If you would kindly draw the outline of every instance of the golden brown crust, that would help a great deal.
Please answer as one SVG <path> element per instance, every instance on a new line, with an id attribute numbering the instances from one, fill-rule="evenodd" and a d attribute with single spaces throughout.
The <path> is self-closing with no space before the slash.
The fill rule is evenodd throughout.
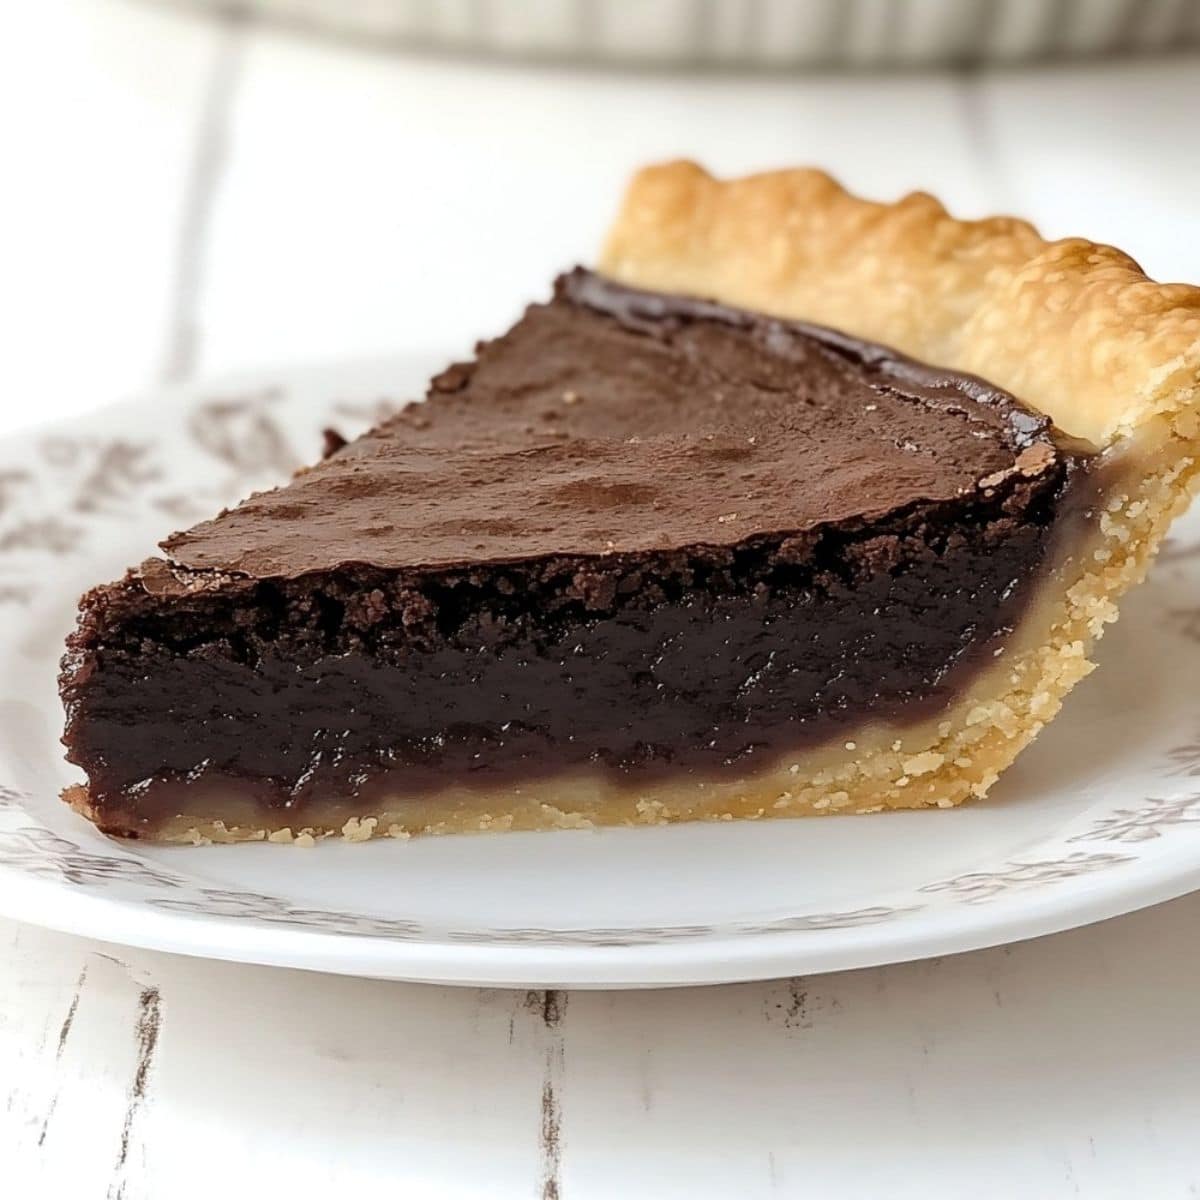
<path id="1" fill-rule="evenodd" d="M 727 779 L 696 780 L 688 776 L 649 784 L 588 775 L 526 782 L 521 787 L 470 792 L 458 788 L 430 796 L 397 795 L 395 802 L 371 813 L 332 804 L 326 812 L 307 811 L 305 828 L 287 827 L 288 813 L 239 807 L 225 797 L 217 819 L 198 800 L 196 809 L 138 835 L 156 840 L 198 844 L 263 840 L 305 846 L 330 836 L 356 841 L 373 837 L 531 829 L 585 828 L 602 825 L 813 816 L 954 805 L 986 794 L 1006 767 L 1058 711 L 1068 691 L 1092 670 L 1087 648 L 1116 615 L 1115 599 L 1144 574 L 1149 556 L 1187 492 L 1187 473 L 1176 464 L 1149 478 L 1130 477 L 1121 462 L 1110 463 L 1102 515 L 1052 563 L 1027 616 L 991 669 L 984 672 L 938 717 L 906 726 L 867 725 L 842 741 L 781 759 Z M 94 818 L 86 788 L 74 787 L 63 797 L 83 815 Z"/>
<path id="2" fill-rule="evenodd" d="M 1132 259 L 1114 248 L 1076 239 L 1047 243 L 1028 222 L 1002 216 L 971 222 L 954 219 L 935 198 L 918 192 L 889 205 L 855 198 L 824 172 L 798 168 L 720 182 L 694 163 L 675 162 L 646 168 L 635 176 L 601 259 L 604 272 L 631 285 L 700 296 L 827 325 L 897 348 L 919 359 L 982 376 L 1050 415 L 1061 428 L 1104 447 L 1159 414 L 1173 416 L 1195 403 L 1200 364 L 1200 287 L 1151 282 Z"/>
<path id="3" fill-rule="evenodd" d="M 269 840 L 303 845 L 336 834 L 350 839 L 487 829 L 577 827 L 601 824 L 810 815 L 952 805 L 983 794 L 1056 713 L 1070 689 L 1091 670 L 1090 646 L 1117 614 L 1119 595 L 1141 579 L 1172 518 L 1182 510 L 1200 478 L 1200 288 L 1154 283 L 1122 252 L 1076 239 L 1049 244 L 1027 223 L 1009 218 L 958 222 L 933 198 L 918 193 L 889 206 L 853 198 L 823 172 L 796 169 L 721 183 L 690 162 L 644 169 L 634 180 L 603 257 L 603 270 L 630 285 L 689 294 L 817 322 L 890 345 L 925 361 L 980 375 L 1049 414 L 1061 428 L 1107 449 L 1094 475 L 1096 502 L 1087 521 L 1061 538 L 1028 614 L 996 660 L 936 720 L 905 727 L 867 727 L 850 739 L 722 781 L 678 781 L 644 788 L 586 777 L 491 794 L 398 797 L 395 807 L 374 813 L 331 812 L 325 824 L 297 831 L 263 823 L 264 813 L 246 812 L 236 823 L 193 812 L 148 836 L 186 842 Z M 90 817 L 86 788 L 74 788 L 66 799 Z"/>

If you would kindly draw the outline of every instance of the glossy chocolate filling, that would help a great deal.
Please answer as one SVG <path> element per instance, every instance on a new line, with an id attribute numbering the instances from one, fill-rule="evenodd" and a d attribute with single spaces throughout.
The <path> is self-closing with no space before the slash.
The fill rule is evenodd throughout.
<path id="1" fill-rule="evenodd" d="M 305 811 L 395 809 L 410 795 L 589 770 L 620 777 L 718 776 L 849 734 L 868 720 L 923 720 L 946 706 L 1017 624 L 1092 456 L 1003 391 L 831 331 L 687 299 L 637 292 L 576 270 L 509 332 L 435 379 L 428 397 L 291 482 L 164 543 L 165 556 L 86 596 L 64 665 L 68 757 L 88 773 L 91 810 L 105 829 L 136 834 L 189 809 L 189 795 L 205 794 L 205 817 L 214 819 L 213 789 L 289 816 L 264 823 L 303 825 Z"/>

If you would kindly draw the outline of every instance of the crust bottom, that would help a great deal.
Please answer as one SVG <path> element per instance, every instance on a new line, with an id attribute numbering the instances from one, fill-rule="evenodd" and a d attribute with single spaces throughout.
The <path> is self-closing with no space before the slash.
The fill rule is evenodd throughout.
<path id="1" fill-rule="evenodd" d="M 953 806 L 986 794 L 1001 773 L 1057 713 L 1068 691 L 1093 669 L 1089 649 L 1117 614 L 1116 598 L 1142 579 L 1170 521 L 1185 507 L 1200 475 L 1200 445 L 1195 432 L 1161 422 L 1143 427 L 1132 445 L 1109 457 L 1104 486 L 1084 536 L 1061 548 L 1058 560 L 1021 625 L 992 666 L 978 675 L 963 697 L 934 720 L 901 728 L 878 725 L 863 728 L 841 743 L 789 757 L 731 779 L 688 777 L 636 786 L 588 773 L 486 791 L 455 789 L 381 805 L 377 811 L 308 810 L 303 828 L 264 820 L 264 813 L 229 796 L 151 827 L 106 832 L 187 844 L 266 841 L 304 845 L 336 835 L 352 841 L 427 834 L 659 824 L 688 820 L 761 819 Z M 104 826 L 103 814 L 93 811 L 85 786 L 76 786 L 63 795 L 72 808 Z"/>
<path id="2" fill-rule="evenodd" d="M 586 776 L 542 782 L 512 790 L 409 797 L 367 813 L 331 809 L 303 830 L 265 824 L 262 811 L 239 810 L 235 798 L 221 795 L 155 828 L 112 832 L 183 842 L 264 840 L 306 843 L 334 834 L 357 840 L 386 835 L 808 815 L 954 805 L 985 794 L 1001 773 L 1056 714 L 1069 690 L 1091 670 L 1090 647 L 1116 615 L 1118 597 L 1142 578 L 1171 520 L 1182 511 L 1197 481 L 1200 446 L 1200 288 L 1153 283 L 1120 251 L 1077 239 L 1047 244 L 1028 224 L 1006 218 L 957 222 L 931 197 L 917 194 L 890 206 L 853 198 L 821 172 L 791 171 L 720 183 L 692 164 L 678 163 L 647 169 L 635 179 L 603 260 L 606 273 L 634 286 L 708 297 L 750 309 L 810 320 L 897 348 L 920 360 L 982 375 L 1105 451 L 1098 503 L 1085 528 L 1066 531 L 1033 605 L 997 660 L 934 722 L 895 729 L 877 726 L 849 736 L 846 743 L 767 764 L 731 779 L 677 779 L 647 787 Z M 71 788 L 64 798 L 105 829 L 105 813 L 93 811 L 85 788 Z"/>

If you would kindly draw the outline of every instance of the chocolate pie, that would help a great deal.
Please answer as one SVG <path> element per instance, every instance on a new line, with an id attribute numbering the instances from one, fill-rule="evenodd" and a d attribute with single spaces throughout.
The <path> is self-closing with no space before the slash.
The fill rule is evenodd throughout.
<path id="1" fill-rule="evenodd" d="M 1091 668 L 1088 650 L 1148 561 L 1200 472 L 1200 289 L 1152 283 L 1125 254 L 1078 239 L 1049 244 L 1019 220 L 956 221 L 923 194 L 887 206 L 855 199 L 819 171 L 788 171 L 721 183 L 690 163 L 652 167 L 636 176 L 597 272 L 574 269 L 509 331 L 432 380 L 429 395 L 289 482 L 162 542 L 163 554 L 85 596 L 62 670 L 68 757 L 88 775 L 65 799 L 109 834 L 189 842 L 386 835 L 948 807 L 985 792 Z"/>

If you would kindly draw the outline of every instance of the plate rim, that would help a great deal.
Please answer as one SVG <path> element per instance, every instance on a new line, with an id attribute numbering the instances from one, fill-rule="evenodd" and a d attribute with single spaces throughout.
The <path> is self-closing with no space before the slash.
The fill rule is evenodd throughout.
<path id="1" fill-rule="evenodd" d="M 1181 862 L 1168 873 L 1154 860 L 1132 860 L 1113 873 L 1127 876 L 1121 887 L 1097 886 L 1094 877 L 1083 875 L 1043 894 L 1017 893 L 998 903 L 936 910 L 915 921 L 769 934 L 747 934 L 622 946 L 414 941 L 258 924 L 231 917 L 156 910 L 138 902 L 74 888 L 0 864 L 0 915 L 57 931 L 116 944 L 200 958 L 387 980 L 465 986 L 608 989 L 702 986 L 819 974 L 915 961 L 1018 942 L 1094 924 L 1174 899 L 1200 888 L 1200 863 Z"/>
<path id="2" fill-rule="evenodd" d="M 701 936 L 614 944 L 492 939 L 390 938 L 346 930 L 303 928 L 222 913 L 200 913 L 154 907 L 143 898 L 117 895 L 34 874 L 0 861 L 0 916 L 111 943 L 197 957 L 373 978 L 459 985 L 510 987 L 636 988 L 719 984 L 870 967 L 969 951 L 1055 933 L 1120 916 L 1200 889 L 1200 858 L 1185 842 L 1121 861 L 1098 874 L 1082 872 L 1042 890 L 1013 888 L 978 904 L 933 905 L 895 920 L 768 932 L 716 927 Z M 155 388 L 89 411 L 84 422 L 154 405 L 180 419 L 205 395 L 323 384 L 330 393 L 349 390 L 345 377 L 382 371 L 399 372 L 440 360 L 433 352 L 410 352 L 339 363 L 300 365 L 270 371 L 248 371 Z M 0 454 L 76 428 L 81 418 L 66 418 L 25 427 L 0 437 Z M 42 819 L 19 805 L 34 822 Z"/>

